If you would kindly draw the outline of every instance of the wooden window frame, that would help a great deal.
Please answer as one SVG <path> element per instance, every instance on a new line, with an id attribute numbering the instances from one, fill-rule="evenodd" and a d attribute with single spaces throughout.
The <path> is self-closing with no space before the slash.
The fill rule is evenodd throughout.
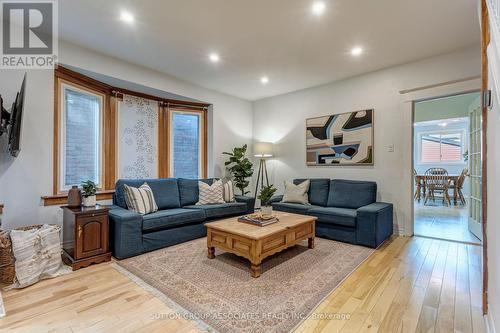
<path id="1" fill-rule="evenodd" d="M 173 113 L 177 112 L 194 113 L 199 114 L 202 123 L 200 129 L 201 135 L 200 137 L 202 141 L 201 148 L 200 178 L 208 178 L 208 110 L 205 106 L 204 108 L 175 105 L 168 103 L 161 104 L 159 109 L 158 148 L 158 154 L 159 158 L 158 173 L 160 178 L 169 178 L 173 177 L 171 165 L 171 140 L 172 134 L 171 125 L 171 121 Z"/>
<path id="2" fill-rule="evenodd" d="M 54 129 L 53 158 L 53 191 L 52 196 L 56 199 L 68 194 L 66 190 L 62 190 L 60 182 L 61 178 L 61 148 L 61 117 L 63 110 L 61 103 L 62 99 L 63 86 L 68 85 L 84 91 L 101 96 L 103 103 L 102 108 L 101 131 L 102 135 L 101 142 L 102 146 L 101 155 L 101 181 L 99 192 L 106 192 L 114 189 L 116 170 L 116 160 L 111 156 L 116 156 L 116 104 L 117 100 L 112 91 L 111 87 L 75 72 L 68 70 L 63 67 L 58 67 L 55 71 L 54 89 L 55 93 L 54 102 Z M 43 197 L 50 201 L 51 197 Z"/>
<path id="3" fill-rule="evenodd" d="M 99 119 L 99 143 L 98 141 L 99 149 L 99 176 L 98 189 L 103 190 L 105 186 L 105 182 L 104 147 L 105 147 L 104 140 L 105 127 L 104 122 L 104 116 L 108 97 L 102 93 L 67 81 L 63 79 L 59 80 L 58 91 L 59 104 L 60 106 L 58 110 L 58 152 L 57 161 L 58 163 L 57 168 L 58 178 L 54 180 L 57 185 L 57 190 L 55 194 L 67 193 L 70 188 L 64 188 L 63 178 L 64 174 L 63 169 L 65 165 L 64 158 L 65 158 L 64 149 L 65 142 L 64 138 L 65 134 L 64 120 L 66 119 L 64 113 L 65 110 L 62 102 L 65 101 L 64 96 L 65 89 L 72 89 L 75 91 L 79 91 L 87 93 L 91 95 L 99 96 L 101 101 Z"/>
<path id="4" fill-rule="evenodd" d="M 102 133 L 102 142 L 104 146 L 102 152 L 102 186 L 97 193 L 97 200 L 110 200 L 113 195 L 118 172 L 117 168 L 118 146 L 117 138 L 118 134 L 118 102 L 123 99 L 123 94 L 131 95 L 159 102 L 158 113 L 158 178 L 170 178 L 169 165 L 170 161 L 169 154 L 169 140 L 170 136 L 169 119 L 169 109 L 182 111 L 199 112 L 202 116 L 203 125 L 202 130 L 202 164 L 201 177 L 206 178 L 208 174 L 208 108 L 211 104 L 169 99 L 111 86 L 59 65 L 54 69 L 54 117 L 53 140 L 53 185 L 52 194 L 41 198 L 44 206 L 59 205 L 67 203 L 67 191 L 60 191 L 60 171 L 61 165 L 60 157 L 60 117 L 62 112 L 60 103 L 61 99 L 61 86 L 62 82 L 80 89 L 87 90 L 92 93 L 104 95 L 102 122 L 103 126 Z"/>

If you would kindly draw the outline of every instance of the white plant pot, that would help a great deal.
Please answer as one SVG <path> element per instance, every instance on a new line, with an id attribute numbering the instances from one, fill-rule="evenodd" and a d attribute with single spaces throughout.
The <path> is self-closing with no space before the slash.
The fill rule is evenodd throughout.
<path id="1" fill-rule="evenodd" d="M 82 201 L 83 206 L 87 207 L 91 207 L 96 205 L 96 195 L 92 195 L 94 196 L 85 197 L 84 196 Z"/>
<path id="2" fill-rule="evenodd" d="M 272 206 L 263 206 L 262 208 L 261 206 L 261 211 L 262 215 L 266 217 L 271 216 L 272 216 L 273 211 Z"/>

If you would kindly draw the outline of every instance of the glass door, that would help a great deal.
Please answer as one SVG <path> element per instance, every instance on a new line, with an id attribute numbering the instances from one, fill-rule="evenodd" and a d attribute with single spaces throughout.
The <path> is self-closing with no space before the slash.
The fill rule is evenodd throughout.
<path id="1" fill-rule="evenodd" d="M 470 192 L 469 215 L 468 226 L 471 233 L 472 233 L 482 241 L 482 160 L 482 111 L 480 106 L 478 106 L 469 112 L 470 123 L 470 137 L 469 158 Z"/>

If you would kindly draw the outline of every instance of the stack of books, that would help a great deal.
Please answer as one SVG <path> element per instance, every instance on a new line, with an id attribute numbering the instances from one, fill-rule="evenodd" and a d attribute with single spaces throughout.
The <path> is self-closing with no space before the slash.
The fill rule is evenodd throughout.
<path id="1" fill-rule="evenodd" d="M 259 214 L 251 214 L 253 215 L 248 215 L 237 218 L 239 222 L 247 223 L 259 226 L 266 226 L 275 223 L 279 221 L 277 217 L 273 216 L 267 217 L 263 217 Z"/>

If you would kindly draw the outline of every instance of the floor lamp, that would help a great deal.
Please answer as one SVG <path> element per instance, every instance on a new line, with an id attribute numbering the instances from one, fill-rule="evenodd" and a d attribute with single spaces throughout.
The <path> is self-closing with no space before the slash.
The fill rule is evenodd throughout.
<path id="1" fill-rule="evenodd" d="M 256 185 L 254 195 L 255 199 L 258 195 L 259 184 L 261 189 L 264 187 L 264 176 L 265 178 L 266 186 L 269 186 L 268 176 L 266 164 L 266 159 L 273 157 L 273 144 L 268 142 L 260 142 L 254 144 L 254 156 L 260 158 L 259 167 L 257 177 Z"/>

